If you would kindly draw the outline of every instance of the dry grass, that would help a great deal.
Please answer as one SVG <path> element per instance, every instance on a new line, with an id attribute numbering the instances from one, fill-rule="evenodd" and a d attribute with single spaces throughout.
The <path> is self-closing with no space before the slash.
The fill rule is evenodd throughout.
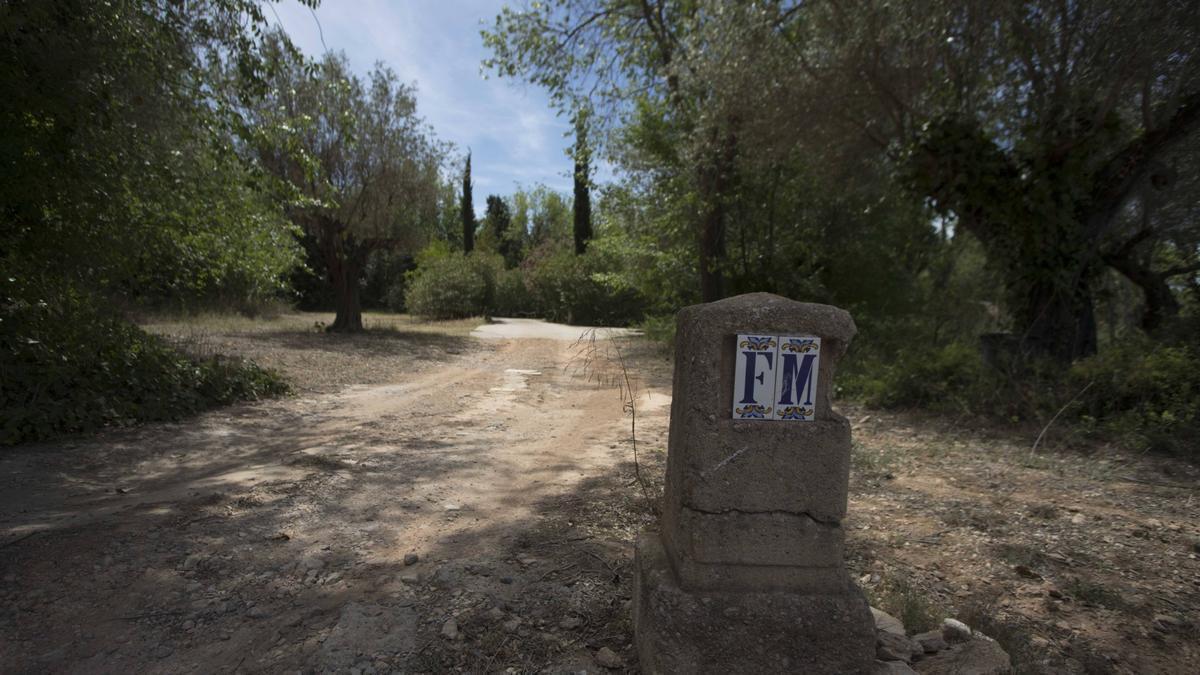
<path id="1" fill-rule="evenodd" d="M 378 384 L 400 381 L 432 363 L 471 349 L 488 349 L 469 337 L 471 330 L 484 322 L 483 318 L 446 321 L 424 321 L 408 315 L 374 312 L 363 313 L 365 332 L 356 334 L 328 333 L 323 329 L 335 319 L 333 313 L 293 312 L 254 318 L 230 313 L 203 313 L 191 315 L 159 315 L 145 318 L 141 325 L 147 330 L 165 337 L 185 352 L 202 359 L 219 354 L 243 357 L 280 372 L 300 391 L 331 391 L 353 384 Z"/>
<path id="2" fill-rule="evenodd" d="M 233 334 L 287 332 L 320 332 L 334 321 L 334 314 L 326 312 L 288 312 L 266 317 L 248 317 L 233 313 L 201 313 L 190 315 L 161 315 L 149 317 L 141 322 L 143 328 L 154 333 L 176 336 L 203 334 Z M 387 331 L 447 335 L 465 337 L 476 327 L 486 321 L 481 318 L 441 321 L 425 321 L 409 315 L 380 312 L 364 312 L 363 317 L 364 326 L 368 332 Z"/>

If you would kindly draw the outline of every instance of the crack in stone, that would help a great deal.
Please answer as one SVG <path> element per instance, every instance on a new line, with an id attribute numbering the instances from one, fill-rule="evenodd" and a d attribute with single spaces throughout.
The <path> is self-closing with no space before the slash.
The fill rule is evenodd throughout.
<path id="1" fill-rule="evenodd" d="M 730 514 L 749 515 L 778 515 L 804 517 L 820 525 L 836 527 L 840 526 L 840 519 L 824 519 L 818 518 L 807 512 L 797 512 L 777 509 L 769 510 L 748 510 L 733 508 L 718 510 L 709 510 L 697 508 L 687 504 L 682 504 L 683 508 L 698 513 L 709 515 L 726 515 Z"/>
<path id="2" fill-rule="evenodd" d="M 750 446 L 746 446 L 738 450 L 708 469 L 700 473 L 700 479 L 706 479 L 708 475 L 720 469 L 750 449 Z"/>

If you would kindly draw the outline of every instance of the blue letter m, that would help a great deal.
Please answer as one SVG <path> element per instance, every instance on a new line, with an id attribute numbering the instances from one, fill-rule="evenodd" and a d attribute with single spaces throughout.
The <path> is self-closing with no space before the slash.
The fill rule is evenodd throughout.
<path id="1" fill-rule="evenodd" d="M 804 405 L 812 405 L 812 397 L 815 387 L 814 380 L 813 363 L 816 358 L 816 354 L 805 354 L 798 365 L 797 360 L 798 354 L 788 353 L 783 354 L 782 388 L 778 403 L 780 405 L 793 405 L 792 394 L 794 387 L 796 392 L 796 401 L 798 405 L 801 399 L 805 399 Z"/>

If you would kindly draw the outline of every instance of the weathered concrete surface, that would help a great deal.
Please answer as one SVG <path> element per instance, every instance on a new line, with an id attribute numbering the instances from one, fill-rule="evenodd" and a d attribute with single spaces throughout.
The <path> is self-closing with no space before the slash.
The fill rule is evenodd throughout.
<path id="1" fill-rule="evenodd" d="M 844 674 L 872 673 L 875 662 L 875 631 L 866 601 L 858 590 L 847 582 L 838 593 L 809 594 L 793 592 L 689 592 L 679 586 L 660 542 L 652 532 L 640 537 L 636 555 L 637 593 L 633 599 L 640 669 L 646 674 L 763 674 L 767 673 Z"/>
<path id="2" fill-rule="evenodd" d="M 846 514 L 850 447 L 850 424 L 830 408 L 829 395 L 837 365 L 856 329 L 850 315 L 839 308 L 795 302 L 772 294 L 750 294 L 684 309 L 678 314 L 675 367 L 667 473 L 661 531 L 645 533 L 638 545 L 635 635 L 644 673 L 744 672 L 867 673 L 873 669 L 875 653 L 875 630 L 869 606 L 844 569 L 842 517 Z M 737 334 L 821 337 L 814 421 L 736 420 L 731 418 L 736 338 Z"/>

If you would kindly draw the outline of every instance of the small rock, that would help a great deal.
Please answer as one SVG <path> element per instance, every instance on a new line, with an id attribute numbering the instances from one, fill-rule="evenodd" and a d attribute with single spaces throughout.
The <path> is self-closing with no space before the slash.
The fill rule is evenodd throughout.
<path id="1" fill-rule="evenodd" d="M 910 662 L 914 656 L 924 653 L 923 647 L 903 635 L 899 635 L 885 630 L 877 630 L 876 658 L 883 661 L 899 661 Z"/>
<path id="2" fill-rule="evenodd" d="M 964 642 L 970 640 L 972 636 L 972 631 L 970 627 L 963 623 L 953 618 L 945 618 L 942 624 L 942 633 L 944 638 L 950 643 L 959 642 Z"/>
<path id="3" fill-rule="evenodd" d="M 1036 580 L 1042 580 L 1042 576 L 1027 566 L 1023 565 L 1016 565 L 1013 570 L 1019 575 L 1026 578 Z"/>
<path id="4" fill-rule="evenodd" d="M 404 566 L 410 566 L 416 564 L 419 560 L 419 555 L 415 553 L 409 553 L 404 556 L 403 560 Z"/>
<path id="5" fill-rule="evenodd" d="M 247 616 L 254 619 L 262 619 L 270 617 L 270 612 L 261 606 L 254 606 L 247 612 Z"/>
<path id="6" fill-rule="evenodd" d="M 604 647 L 596 652 L 595 657 L 596 662 L 601 666 L 605 668 L 612 669 L 622 668 L 624 664 L 620 656 L 608 647 Z"/>
<path id="7" fill-rule="evenodd" d="M 520 621 L 518 618 L 514 618 L 507 621 L 502 625 L 503 629 L 507 632 L 516 632 L 520 625 Z"/>
<path id="8" fill-rule="evenodd" d="M 917 671 L 915 671 L 906 663 L 902 661 L 884 661 L 876 660 L 873 671 L 873 675 L 917 675 Z"/>
<path id="9" fill-rule="evenodd" d="M 462 507 L 460 505 L 452 503 L 444 503 L 444 510 L 448 512 L 455 512 L 460 511 Z"/>
<path id="10" fill-rule="evenodd" d="M 487 614 L 488 618 L 494 621 L 498 621 L 504 618 L 506 613 L 498 607 L 494 607 L 489 610 Z"/>
<path id="11" fill-rule="evenodd" d="M 443 625 L 441 629 L 441 635 L 446 638 L 452 640 L 457 640 L 461 636 L 456 619 L 454 618 L 449 618 Z"/>
<path id="12" fill-rule="evenodd" d="M 920 665 L 922 675 L 1006 675 L 1011 672 L 1012 665 L 1009 656 L 994 640 L 984 639 L 973 639 L 953 645 L 944 651 L 928 656 L 921 660 Z"/>
<path id="13" fill-rule="evenodd" d="M 182 564 L 182 570 L 192 570 L 197 569 L 204 560 L 204 556 L 198 553 L 194 553 L 187 556 Z"/>
<path id="14" fill-rule="evenodd" d="M 499 579 L 502 584 L 512 584 L 513 582 L 513 577 L 504 576 Z"/>
<path id="15" fill-rule="evenodd" d="M 923 648 L 924 653 L 929 654 L 935 653 L 945 649 L 949 646 L 940 630 L 934 630 L 915 635 L 911 638 Z"/>
<path id="16" fill-rule="evenodd" d="M 1086 523 L 1087 519 L 1085 515 L 1081 513 L 1075 513 L 1070 519 L 1070 523 L 1077 525 L 1082 525 Z"/>
<path id="17" fill-rule="evenodd" d="M 326 565 L 322 559 L 314 557 L 304 559 L 302 564 L 308 571 L 317 571 L 323 568 Z"/>
<path id="18" fill-rule="evenodd" d="M 154 655 L 156 659 L 165 659 L 173 654 L 173 650 L 170 646 L 166 645 L 159 645 L 154 651 Z"/>
<path id="19" fill-rule="evenodd" d="M 1064 600 L 1066 596 L 1058 589 L 1054 587 L 1049 587 L 1046 592 L 1049 597 L 1060 600 Z"/>
<path id="20" fill-rule="evenodd" d="M 904 636 L 906 632 L 903 624 L 900 620 L 881 610 L 872 607 L 871 611 L 874 618 L 876 629 L 899 635 Z"/>
<path id="21" fill-rule="evenodd" d="M 583 622 L 577 617 L 566 617 L 559 622 L 559 628 L 565 630 L 572 630 L 579 627 Z"/>
<path id="22" fill-rule="evenodd" d="M 192 630 L 195 626 L 195 622 L 189 619 L 183 622 L 182 627 L 183 630 Z"/>
<path id="23" fill-rule="evenodd" d="M 419 575 L 413 574 L 404 574 L 399 577 L 401 582 L 407 585 L 415 585 L 419 583 L 420 579 Z"/>

